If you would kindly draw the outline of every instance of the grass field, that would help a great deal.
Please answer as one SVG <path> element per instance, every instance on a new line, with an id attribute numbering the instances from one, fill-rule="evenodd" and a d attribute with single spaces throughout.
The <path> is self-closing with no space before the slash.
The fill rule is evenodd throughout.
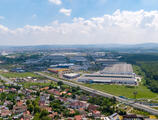
<path id="1" fill-rule="evenodd" d="M 145 98 L 149 99 L 158 97 L 158 94 L 156 93 L 154 93 L 147 88 L 146 86 L 142 85 L 141 85 L 134 87 L 133 88 L 122 85 L 116 85 L 100 84 L 84 84 L 85 86 L 95 89 L 105 92 L 118 96 L 124 96 L 130 98 L 134 98 L 133 92 L 137 91 L 138 93 L 136 98 Z M 46 74 L 50 75 L 49 73 Z M 55 77 L 52 75 L 51 75 L 51 76 Z"/>
<path id="2" fill-rule="evenodd" d="M 139 92 L 138 93 L 136 98 L 150 98 L 148 99 L 154 98 L 158 96 L 158 94 L 156 93 L 151 92 L 148 88 L 142 85 L 139 86 L 134 88 L 130 88 L 122 85 L 115 85 L 99 84 L 85 84 L 85 86 L 99 90 L 105 92 L 118 96 L 124 96 L 130 98 L 134 98 L 133 92 L 135 91 Z"/>
<path id="3" fill-rule="evenodd" d="M 36 86 L 45 87 L 51 85 L 53 83 L 33 83 L 29 82 L 31 83 L 27 82 L 28 83 L 24 82 L 26 83 L 22 83 L 25 88 L 29 88 L 31 86 Z"/>
<path id="4" fill-rule="evenodd" d="M 22 77 L 33 77 L 40 78 L 42 77 L 31 72 L 19 73 L 9 72 L 7 73 L 0 73 L 2 75 L 5 77 L 9 78 Z"/>

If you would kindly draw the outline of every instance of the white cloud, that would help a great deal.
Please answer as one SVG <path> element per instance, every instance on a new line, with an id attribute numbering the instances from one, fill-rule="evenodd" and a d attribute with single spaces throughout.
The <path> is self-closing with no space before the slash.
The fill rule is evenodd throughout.
<path id="1" fill-rule="evenodd" d="M 38 17 L 36 16 L 38 15 L 34 14 L 32 15 L 32 19 L 34 19 Z"/>
<path id="2" fill-rule="evenodd" d="M 3 45 L 26 45 L 49 44 L 95 44 L 118 43 L 122 43 L 131 44 L 147 42 L 157 42 L 158 44 L 158 21 L 158 11 L 153 11 L 147 12 L 143 10 L 138 11 L 134 12 L 128 11 L 123 11 L 117 10 L 112 15 L 108 14 L 103 15 L 105 16 L 100 17 L 96 17 L 88 19 L 80 18 L 74 18 L 72 22 L 73 23 L 59 23 L 58 21 L 54 21 L 51 25 L 43 26 L 35 26 L 27 25 L 22 28 L 12 29 L 10 29 L 2 25 L 0 25 L 0 44 Z"/>
<path id="3" fill-rule="evenodd" d="M 66 16 L 70 16 L 72 11 L 73 10 L 69 9 L 62 8 L 62 10 L 61 8 L 59 12 L 65 14 Z"/>
<path id="4" fill-rule="evenodd" d="M 2 20 L 6 18 L 4 16 L 0 16 L 0 20 Z"/>
<path id="5" fill-rule="evenodd" d="M 62 1 L 60 0 L 50 0 L 48 1 L 54 4 L 58 5 L 62 4 Z"/>

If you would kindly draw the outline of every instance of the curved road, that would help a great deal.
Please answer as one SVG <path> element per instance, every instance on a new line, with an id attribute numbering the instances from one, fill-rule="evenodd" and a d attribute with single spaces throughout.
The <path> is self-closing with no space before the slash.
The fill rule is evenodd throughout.
<path id="1" fill-rule="evenodd" d="M 87 87 L 80 85 L 70 82 L 62 80 L 57 79 L 53 77 L 43 74 L 44 73 L 34 72 L 37 74 L 47 78 L 56 82 L 62 81 L 63 83 L 73 87 L 79 87 L 83 90 L 87 91 L 91 93 L 105 97 L 106 97 L 110 98 L 115 97 L 117 101 L 122 102 L 125 104 L 141 110 L 148 112 L 154 115 L 158 115 L 158 110 L 152 108 L 138 103 L 135 103 L 132 101 L 121 98 L 117 96 L 115 96 L 111 94 L 99 91 L 100 90 L 97 90 Z"/>

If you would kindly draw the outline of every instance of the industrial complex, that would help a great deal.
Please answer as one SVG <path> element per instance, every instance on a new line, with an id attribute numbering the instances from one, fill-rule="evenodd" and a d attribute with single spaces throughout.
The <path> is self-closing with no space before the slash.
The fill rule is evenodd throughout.
<path id="1" fill-rule="evenodd" d="M 131 65 L 126 63 L 119 63 L 115 64 L 111 64 L 103 69 L 103 70 L 96 73 L 90 74 L 85 74 L 78 79 L 78 82 L 91 83 L 100 83 L 117 84 L 122 84 L 133 85 L 137 85 L 137 81 L 135 75 L 135 73 L 133 73 L 133 69 Z"/>
<path id="2" fill-rule="evenodd" d="M 95 83 L 114 84 L 133 85 L 138 85 L 137 77 L 133 71 L 132 65 L 125 62 L 120 62 L 116 57 L 110 56 L 104 57 L 105 53 L 98 53 L 93 56 L 92 56 L 91 60 L 93 60 L 93 62 L 89 62 L 87 58 L 83 55 L 79 54 L 70 56 L 66 56 L 58 54 L 53 55 L 53 61 L 61 61 L 61 59 L 66 59 L 66 61 L 64 62 L 58 62 L 58 64 L 56 64 L 56 62 L 49 66 L 48 70 L 49 72 L 57 74 L 60 78 L 62 78 L 70 80 L 75 80 L 79 82 L 88 83 Z M 95 72 L 93 70 L 93 73 L 89 74 L 85 73 L 94 65 L 100 65 L 99 71 Z M 85 71 L 83 74 L 82 71 Z M 90 64 L 93 63 L 95 63 L 94 64 Z"/>

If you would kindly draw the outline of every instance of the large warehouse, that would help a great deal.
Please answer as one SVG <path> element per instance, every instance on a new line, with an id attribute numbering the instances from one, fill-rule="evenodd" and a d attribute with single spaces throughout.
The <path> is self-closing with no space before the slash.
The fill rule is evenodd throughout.
<path id="1" fill-rule="evenodd" d="M 133 85 L 137 85 L 137 81 L 135 77 L 135 74 L 133 73 L 133 69 L 131 65 L 126 63 L 121 63 L 117 64 L 114 64 L 104 68 L 105 69 L 96 73 L 90 74 L 85 74 L 77 80 L 79 81 L 77 82 L 92 83 L 101 83 L 118 84 L 124 84 Z"/>
<path id="2" fill-rule="evenodd" d="M 117 74 L 132 75 L 133 73 L 133 69 L 131 64 L 124 63 L 121 63 L 117 64 L 112 64 L 106 67 L 101 71 L 99 72 L 102 74 Z"/>

